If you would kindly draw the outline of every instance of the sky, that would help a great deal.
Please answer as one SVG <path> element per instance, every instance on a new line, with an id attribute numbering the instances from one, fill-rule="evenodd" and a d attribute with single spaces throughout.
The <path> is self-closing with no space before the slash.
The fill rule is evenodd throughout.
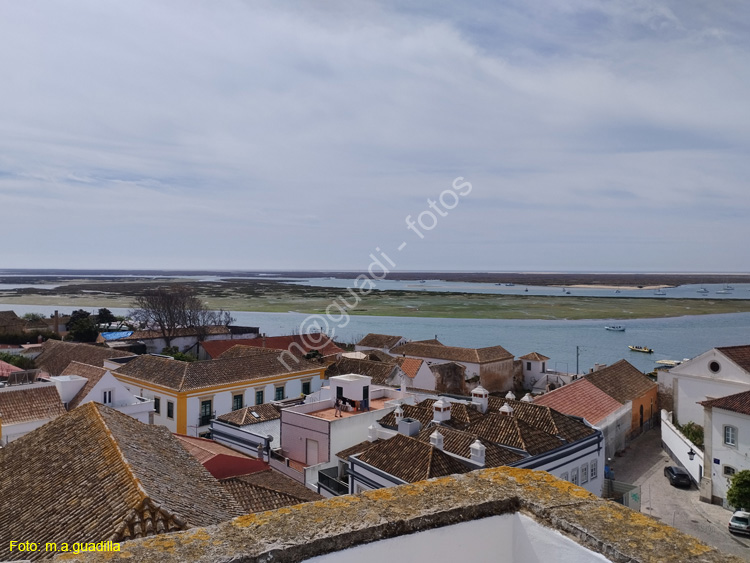
<path id="1" fill-rule="evenodd" d="M 364 271 L 376 256 L 392 270 L 563 271 L 749 271 L 747 243 L 750 238 L 750 4 L 743 0 L 541 0 L 379 2 L 351 0 L 287 3 L 268 1 L 213 0 L 0 2 L 0 268 L 346 269 Z"/>

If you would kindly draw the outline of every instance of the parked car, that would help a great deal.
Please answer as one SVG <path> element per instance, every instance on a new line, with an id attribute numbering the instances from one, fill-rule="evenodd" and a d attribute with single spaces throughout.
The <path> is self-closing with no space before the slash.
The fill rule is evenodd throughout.
<path id="1" fill-rule="evenodd" d="M 733 514 L 729 522 L 728 527 L 730 533 L 745 534 L 750 534 L 750 513 L 743 511 L 735 511 Z"/>
<path id="2" fill-rule="evenodd" d="M 690 488 L 692 482 L 689 473 L 683 468 L 676 466 L 668 466 L 664 468 L 664 475 L 669 479 L 671 486 Z"/>

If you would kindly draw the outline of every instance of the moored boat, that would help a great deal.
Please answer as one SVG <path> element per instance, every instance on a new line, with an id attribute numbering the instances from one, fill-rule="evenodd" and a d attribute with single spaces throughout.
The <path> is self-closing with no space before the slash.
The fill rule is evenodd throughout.
<path id="1" fill-rule="evenodd" d="M 625 331 L 625 326 L 619 325 L 608 325 L 604 327 L 606 328 L 605 329 L 609 331 Z"/>
<path id="2" fill-rule="evenodd" d="M 653 353 L 653 349 L 643 346 L 637 346 L 629 345 L 628 348 L 632 351 L 634 351 L 646 353 Z"/>

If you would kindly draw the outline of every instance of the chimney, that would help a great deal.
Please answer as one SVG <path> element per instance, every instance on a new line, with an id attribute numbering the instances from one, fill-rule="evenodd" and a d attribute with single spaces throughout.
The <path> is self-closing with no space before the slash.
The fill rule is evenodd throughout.
<path id="1" fill-rule="evenodd" d="M 505 397 L 505 399 L 512 400 L 516 400 L 516 396 L 515 395 L 512 391 L 508 391 L 508 392 Z"/>
<path id="2" fill-rule="evenodd" d="M 482 466 L 486 465 L 485 464 L 485 455 L 486 449 L 484 445 L 477 439 L 471 444 L 470 449 L 470 460 Z"/>
<path id="3" fill-rule="evenodd" d="M 472 392 L 472 404 L 474 404 L 481 413 L 486 413 L 488 408 L 488 400 L 489 394 L 487 390 L 480 386 L 477 386 Z"/>
<path id="4" fill-rule="evenodd" d="M 55 310 L 54 315 L 54 322 L 53 326 L 54 332 L 59 333 L 59 314 L 58 310 Z"/>
<path id="5" fill-rule="evenodd" d="M 512 415 L 514 411 L 512 407 L 506 402 L 499 410 L 500 414 L 503 416 L 512 416 Z"/>
<path id="6" fill-rule="evenodd" d="M 440 424 L 440 423 L 449 421 L 451 417 L 451 405 L 449 401 L 445 400 L 441 397 L 433 405 L 433 422 Z"/>
<path id="7" fill-rule="evenodd" d="M 531 403 L 533 402 L 533 398 L 531 394 L 529 393 L 527 393 L 520 399 L 522 402 Z"/>
<path id="8" fill-rule="evenodd" d="M 266 346 L 266 339 L 265 332 L 262 337 L 262 347 L 265 348 Z"/>
<path id="9" fill-rule="evenodd" d="M 412 437 L 417 436 L 421 428 L 421 424 L 418 420 L 406 417 L 399 422 L 398 427 L 398 432 L 403 435 Z"/>
<path id="10" fill-rule="evenodd" d="M 401 424 L 400 423 L 404 416 L 404 414 L 400 404 L 399 404 L 396 408 L 394 412 L 395 419 L 397 427 Z"/>
<path id="11" fill-rule="evenodd" d="M 444 446 L 444 439 L 442 434 L 436 430 L 430 435 L 430 444 L 434 447 L 442 451 Z"/>
<path id="12" fill-rule="evenodd" d="M 368 428 L 368 435 L 367 440 L 370 442 L 375 442 L 378 438 L 378 433 L 376 428 L 375 425 L 370 425 Z"/>

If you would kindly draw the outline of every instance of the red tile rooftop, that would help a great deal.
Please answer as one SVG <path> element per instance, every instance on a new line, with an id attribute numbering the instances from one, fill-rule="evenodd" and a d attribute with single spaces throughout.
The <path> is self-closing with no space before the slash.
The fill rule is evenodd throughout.
<path id="1" fill-rule="evenodd" d="M 328 420 L 334 420 L 335 416 L 335 408 L 331 407 L 308 413 L 309 415 Z M 385 403 L 391 399 L 387 398 L 377 398 L 370 400 L 369 411 L 377 410 L 385 408 Z M 342 409 L 342 417 L 350 417 L 358 414 L 362 414 L 363 411 L 347 410 Z"/>

